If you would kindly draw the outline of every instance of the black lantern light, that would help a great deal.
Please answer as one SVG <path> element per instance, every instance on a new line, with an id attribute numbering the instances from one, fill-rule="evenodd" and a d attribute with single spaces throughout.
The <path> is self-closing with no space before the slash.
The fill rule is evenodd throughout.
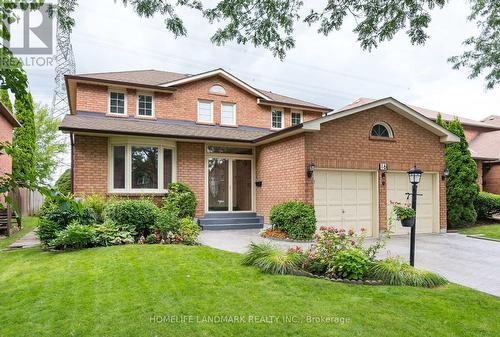
<path id="1" fill-rule="evenodd" d="M 414 165 L 408 172 L 409 180 L 412 185 L 412 191 L 410 195 L 412 196 L 412 202 L 411 202 L 413 210 L 416 212 L 417 200 L 417 186 L 420 181 L 423 172 Z M 410 265 L 414 267 L 415 252 L 416 222 L 416 218 L 415 218 L 411 227 L 410 236 Z"/>
<path id="2" fill-rule="evenodd" d="M 446 180 L 449 175 L 449 170 L 450 169 L 446 168 L 445 169 L 443 172 L 442 176 L 442 180 Z"/>
<path id="3" fill-rule="evenodd" d="M 314 172 L 315 166 L 313 162 L 311 161 L 309 161 L 307 165 L 307 175 L 310 179 L 311 178 Z"/>
<path id="4" fill-rule="evenodd" d="M 413 185 L 415 185 L 419 183 L 423 172 L 419 169 L 415 165 L 407 172 L 409 176 L 410 183 Z"/>

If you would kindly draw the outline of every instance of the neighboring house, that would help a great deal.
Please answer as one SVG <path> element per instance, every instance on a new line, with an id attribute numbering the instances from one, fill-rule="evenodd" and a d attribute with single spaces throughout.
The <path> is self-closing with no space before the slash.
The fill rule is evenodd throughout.
<path id="1" fill-rule="evenodd" d="M 13 128 L 21 126 L 14 116 L 7 108 L 4 104 L 0 102 L 0 142 L 7 142 L 12 143 L 13 137 Z M 12 172 L 12 158 L 4 153 L 0 151 L 0 176 Z"/>
<path id="2" fill-rule="evenodd" d="M 301 200 L 314 205 L 319 225 L 333 225 L 358 230 L 364 226 L 369 234 L 375 236 L 386 227 L 390 201 L 404 201 L 410 188 L 406 171 L 415 164 L 425 172 L 419 185 L 418 232 L 438 232 L 446 230 L 446 192 L 444 179 L 444 144 L 459 141 L 456 136 L 436 124 L 414 109 L 392 98 L 386 98 L 334 113 L 327 107 L 255 88 L 221 69 L 193 75 L 180 74 L 153 70 L 87 74 L 66 77 L 71 114 L 64 118 L 60 129 L 71 135 L 72 153 L 73 191 L 78 194 L 96 193 L 134 197 L 145 195 L 160 197 L 165 193 L 169 182 L 176 181 L 190 185 L 199 200 L 196 213 L 203 228 L 245 228 L 262 226 L 262 215 L 267 223 L 271 206 L 289 200 Z M 397 224 L 396 233 L 407 233 L 406 229 Z"/>
<path id="3" fill-rule="evenodd" d="M 459 119 L 464 129 L 465 136 L 469 144 L 469 148 L 472 156 L 476 162 L 478 170 L 478 183 L 481 190 L 493 193 L 500 194 L 500 116 L 492 115 L 480 121 L 465 118 L 442 113 L 424 108 L 415 106 L 409 106 L 428 118 L 435 121 L 439 113 L 445 121 L 449 121 L 456 117 Z M 365 105 L 376 100 L 368 98 L 360 98 L 349 105 L 335 111 L 338 112 L 347 109 Z"/>

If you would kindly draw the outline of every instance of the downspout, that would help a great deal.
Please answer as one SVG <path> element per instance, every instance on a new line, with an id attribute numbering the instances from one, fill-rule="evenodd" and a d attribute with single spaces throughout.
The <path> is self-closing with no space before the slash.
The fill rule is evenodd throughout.
<path id="1" fill-rule="evenodd" d="M 70 134 L 70 138 L 71 156 L 71 169 L 70 167 L 71 173 L 71 193 L 74 194 L 74 157 L 75 153 L 74 148 L 74 135 L 71 131 Z"/>

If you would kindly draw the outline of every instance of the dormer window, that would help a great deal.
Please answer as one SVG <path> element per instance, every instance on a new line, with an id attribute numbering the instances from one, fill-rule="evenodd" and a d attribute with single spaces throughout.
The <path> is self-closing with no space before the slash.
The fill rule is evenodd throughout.
<path id="1" fill-rule="evenodd" d="M 126 95 L 124 91 L 113 90 L 109 90 L 109 114 L 125 115 L 126 107 Z"/>
<path id="2" fill-rule="evenodd" d="M 209 89 L 209 93 L 213 94 L 222 95 L 226 95 L 226 92 L 224 88 L 220 85 L 214 85 Z"/>
<path id="3" fill-rule="evenodd" d="M 389 138 L 393 138 L 393 134 L 392 130 L 388 124 L 384 122 L 377 122 L 372 126 L 371 135 L 372 137 Z"/>

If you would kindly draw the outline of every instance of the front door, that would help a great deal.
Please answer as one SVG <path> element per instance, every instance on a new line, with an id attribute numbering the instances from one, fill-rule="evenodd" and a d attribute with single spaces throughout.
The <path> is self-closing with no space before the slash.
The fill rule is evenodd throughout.
<path id="1" fill-rule="evenodd" d="M 225 158 L 219 157 L 207 158 L 207 168 L 208 212 L 239 212 L 252 211 L 252 159 L 247 159 Z"/>

